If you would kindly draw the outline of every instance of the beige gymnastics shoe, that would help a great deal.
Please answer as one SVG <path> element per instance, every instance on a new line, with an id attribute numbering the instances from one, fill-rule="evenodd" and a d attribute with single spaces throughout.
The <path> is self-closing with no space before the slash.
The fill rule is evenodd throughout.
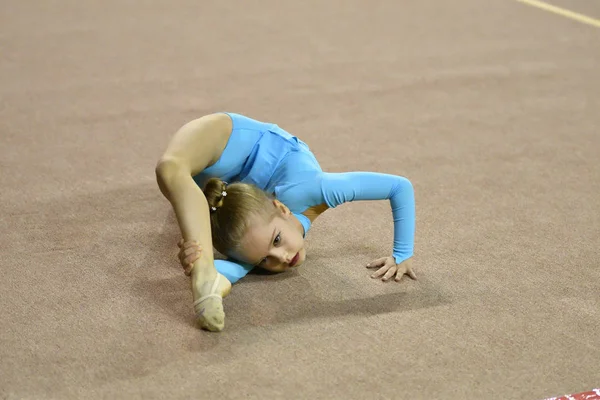
<path id="1" fill-rule="evenodd" d="M 223 297 L 227 296 L 231 289 L 231 284 L 222 274 L 218 273 L 215 281 L 208 281 L 203 283 L 198 293 L 208 293 L 194 301 L 194 309 L 198 323 L 202 329 L 216 332 L 224 330 L 225 315 L 223 307 Z"/>

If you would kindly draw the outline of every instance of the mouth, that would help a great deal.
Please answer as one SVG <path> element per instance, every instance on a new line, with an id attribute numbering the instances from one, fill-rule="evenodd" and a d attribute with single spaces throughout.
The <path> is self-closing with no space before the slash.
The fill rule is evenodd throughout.
<path id="1" fill-rule="evenodd" d="M 292 267 L 298 262 L 299 257 L 299 253 L 297 253 L 291 261 L 290 260 L 289 266 Z"/>

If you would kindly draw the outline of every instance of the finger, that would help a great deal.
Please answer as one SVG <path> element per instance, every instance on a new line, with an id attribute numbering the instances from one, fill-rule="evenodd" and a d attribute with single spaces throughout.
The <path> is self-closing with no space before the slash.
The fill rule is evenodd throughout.
<path id="1" fill-rule="evenodd" d="M 188 241 L 183 244 L 183 249 L 186 249 L 192 247 L 198 247 L 200 245 L 199 242 L 195 241 Z"/>
<path id="2" fill-rule="evenodd" d="M 402 279 L 404 275 L 404 273 L 403 273 L 399 270 L 396 275 L 395 280 L 396 282 L 400 282 Z"/>
<path id="3" fill-rule="evenodd" d="M 398 268 L 395 266 L 391 266 L 384 276 L 383 276 L 382 280 L 384 281 L 388 281 L 389 279 L 395 275 Z"/>
<path id="4" fill-rule="evenodd" d="M 202 249 L 198 247 L 194 247 L 196 248 L 191 248 L 183 250 L 180 250 L 179 255 L 178 253 L 178 258 L 181 264 L 184 266 L 189 263 L 187 262 L 188 258 L 190 258 L 200 254 L 202 251 Z"/>
<path id="5" fill-rule="evenodd" d="M 376 268 L 380 267 L 384 265 L 386 261 L 386 257 L 382 257 L 384 258 L 375 259 L 377 260 L 372 261 L 365 266 L 368 268 Z"/>
<path id="6" fill-rule="evenodd" d="M 411 279 L 416 280 L 417 280 L 417 276 L 415 274 L 412 269 L 408 269 L 407 273 Z"/>
<path id="7" fill-rule="evenodd" d="M 200 258 L 200 253 L 196 253 L 186 257 L 183 263 L 184 265 L 189 266 L 193 264 L 194 262 Z"/>
<path id="8" fill-rule="evenodd" d="M 202 249 L 198 246 L 194 245 L 194 246 L 187 247 L 183 252 L 184 255 L 187 256 L 200 252 L 201 252 Z"/>
<path id="9" fill-rule="evenodd" d="M 195 240 L 190 240 L 186 241 L 183 239 L 181 239 L 178 243 L 178 247 L 183 248 L 181 247 L 186 248 L 190 246 L 199 245 L 199 242 Z"/>
<path id="10" fill-rule="evenodd" d="M 388 271 L 389 267 L 390 266 L 384 266 L 371 275 L 371 278 L 378 278 L 382 276 Z"/>
<path id="11" fill-rule="evenodd" d="M 185 258 L 186 255 L 188 255 L 187 250 L 188 249 L 182 248 L 181 248 L 178 253 L 179 258 L 181 259 Z"/>

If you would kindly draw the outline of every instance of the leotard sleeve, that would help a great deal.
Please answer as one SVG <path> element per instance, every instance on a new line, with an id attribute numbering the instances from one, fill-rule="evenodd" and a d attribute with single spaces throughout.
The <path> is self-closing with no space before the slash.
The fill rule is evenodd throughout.
<path id="1" fill-rule="evenodd" d="M 397 264 L 398 264 L 413 256 L 414 246 L 415 224 L 415 205 L 414 190 L 410 181 L 403 177 L 394 175 L 370 172 L 350 172 L 346 173 L 322 173 L 321 192 L 325 202 L 329 207 L 334 208 L 346 202 L 361 200 L 390 200 L 394 226 L 393 255 Z"/>
<path id="2" fill-rule="evenodd" d="M 232 284 L 236 282 L 245 276 L 253 269 L 252 265 L 240 262 L 236 260 L 226 260 L 218 259 L 214 261 L 215 267 L 219 273 L 225 276 Z"/>

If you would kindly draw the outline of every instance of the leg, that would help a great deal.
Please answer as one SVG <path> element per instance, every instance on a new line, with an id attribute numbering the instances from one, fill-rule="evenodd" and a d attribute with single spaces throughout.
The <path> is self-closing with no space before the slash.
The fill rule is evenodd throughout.
<path id="1" fill-rule="evenodd" d="M 204 169 L 214 160 L 219 158 L 231 133 L 231 120 L 226 116 L 213 115 L 201 118 L 185 125 L 176 133 L 156 167 L 156 176 L 158 185 L 162 193 L 172 205 L 184 240 L 197 240 L 204 249 L 199 259 L 195 261 L 192 276 L 192 284 L 194 301 L 210 294 L 218 275 L 214 265 L 208 203 L 202 191 L 196 184 L 192 176 Z M 221 300 L 211 295 L 204 303 L 204 311 L 198 318 L 201 326 L 206 329 L 220 332 L 224 327 L 224 314 Z"/>

